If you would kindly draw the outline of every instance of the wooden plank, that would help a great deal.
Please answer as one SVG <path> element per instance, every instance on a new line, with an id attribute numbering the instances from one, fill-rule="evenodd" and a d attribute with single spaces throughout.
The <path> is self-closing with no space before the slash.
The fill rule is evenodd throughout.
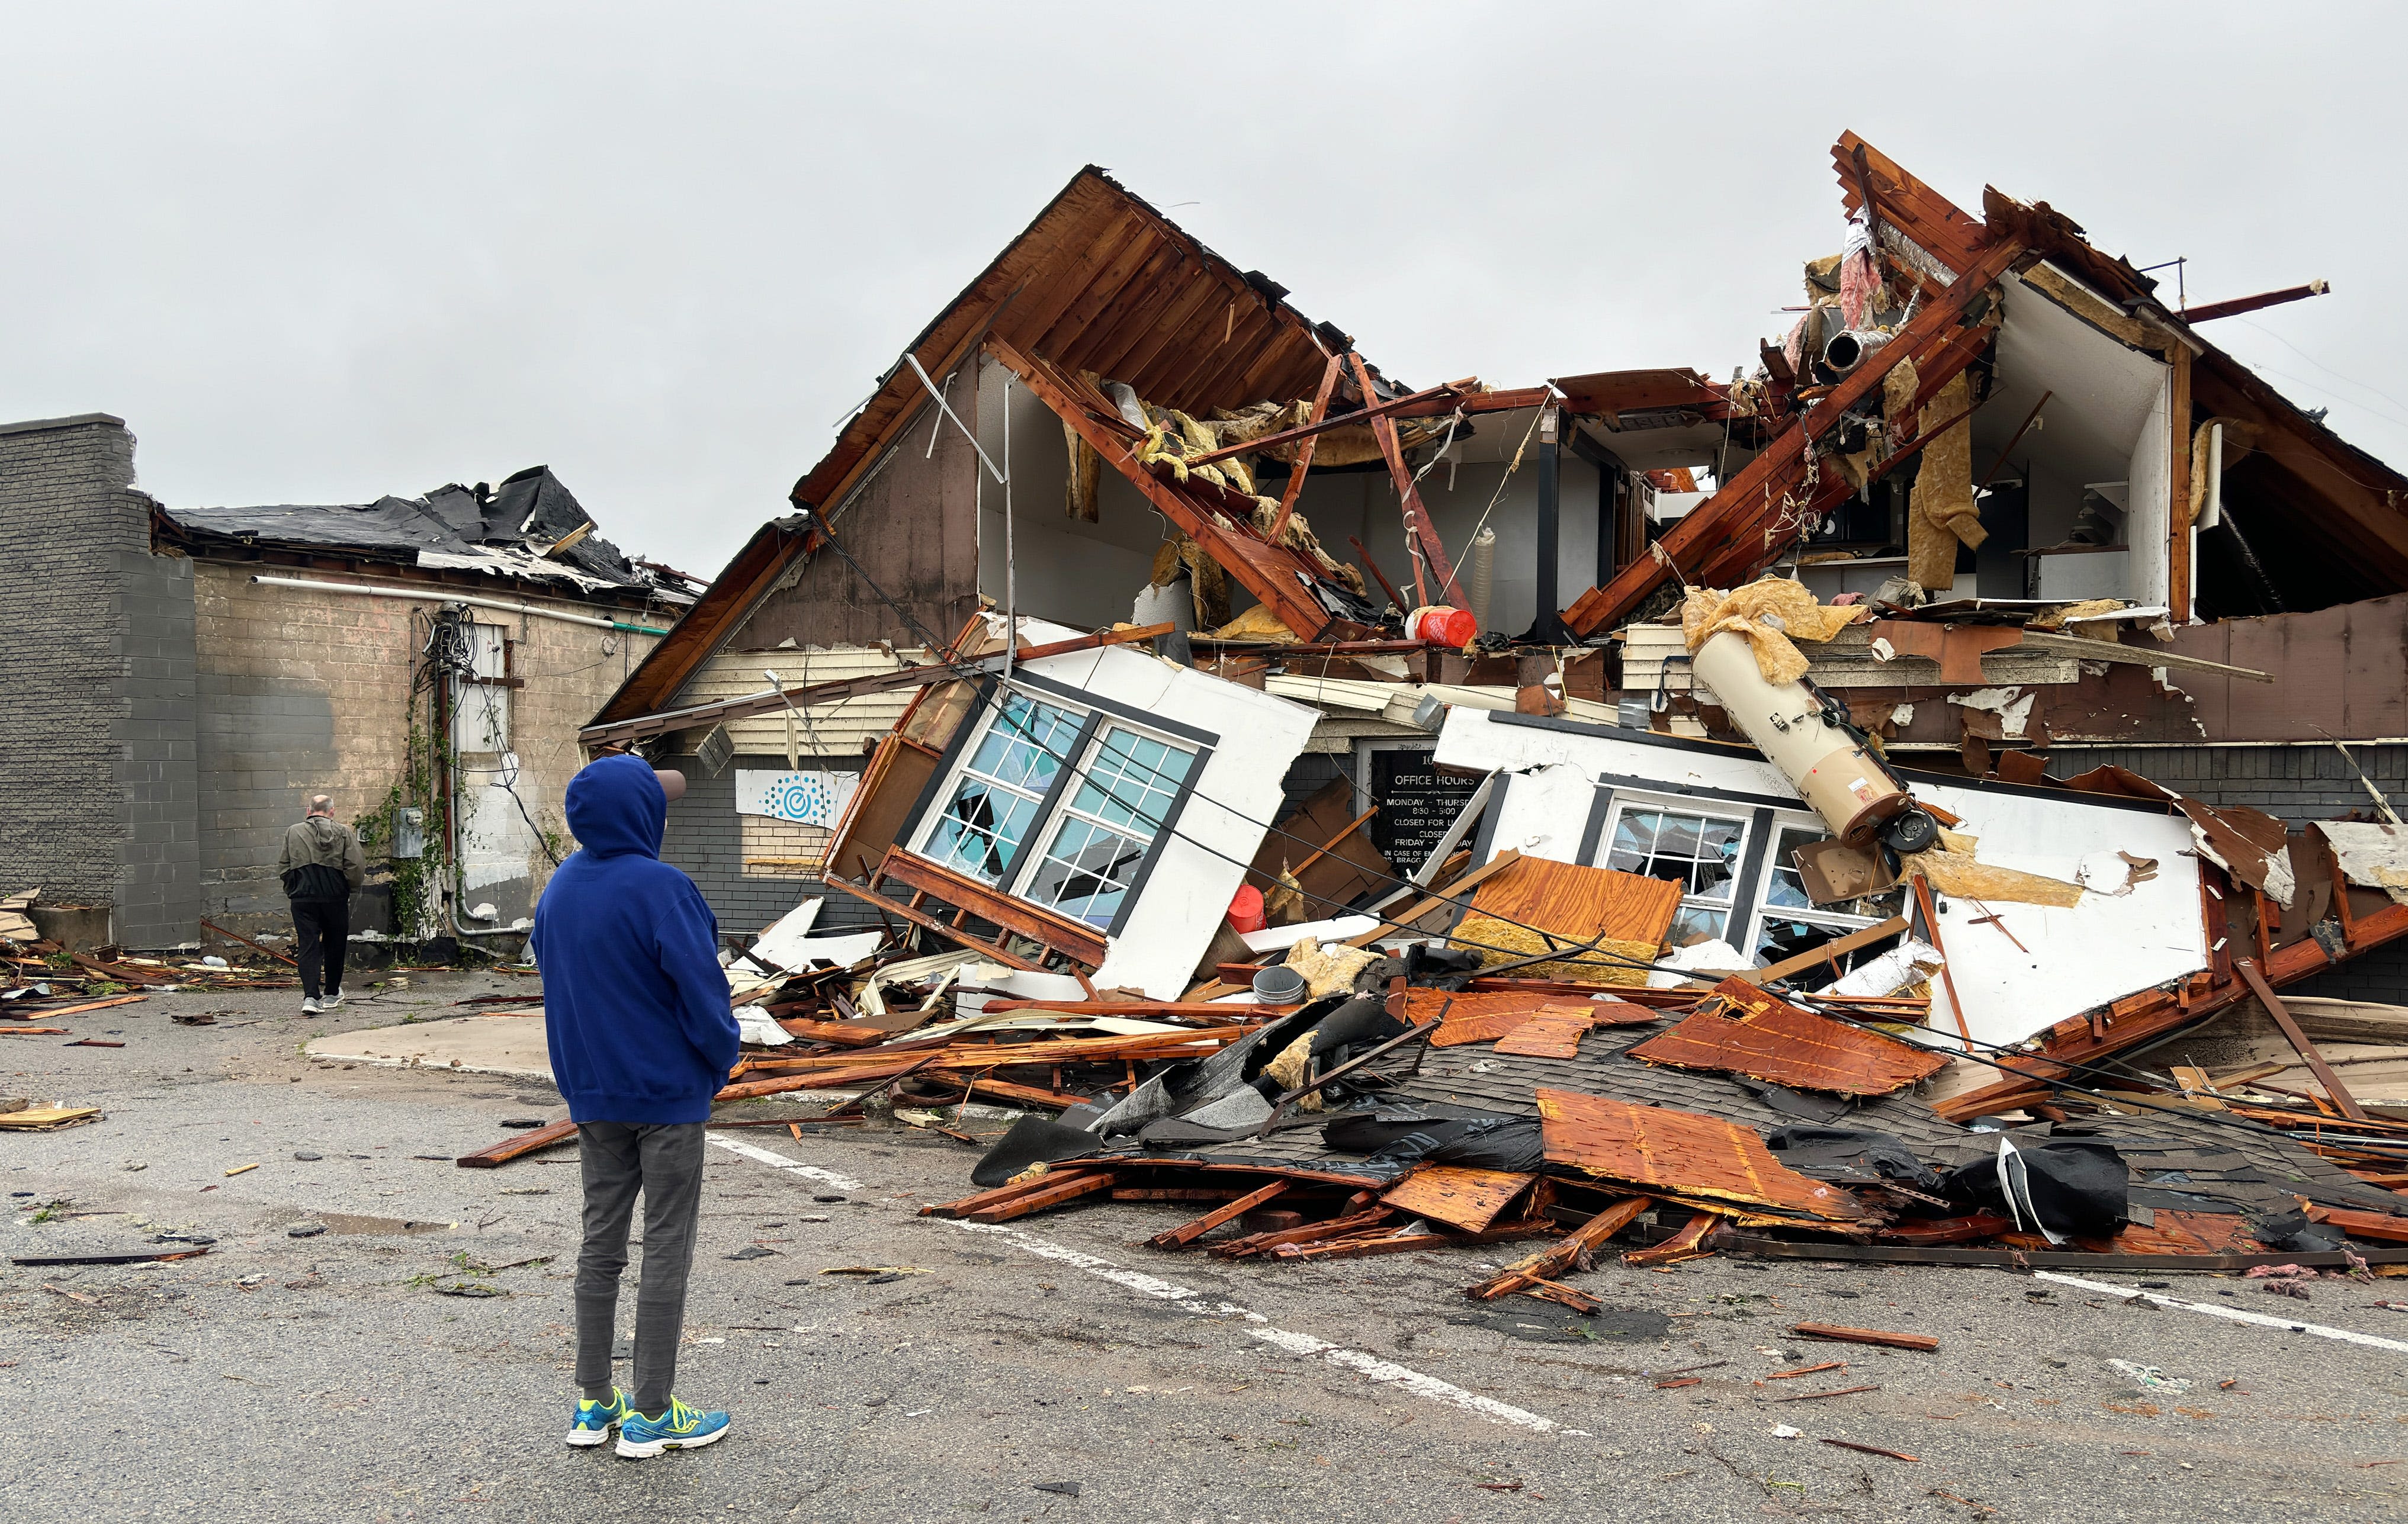
<path id="1" fill-rule="evenodd" d="M 1955 987 L 1946 958 L 1946 950 L 1941 939 L 1937 911 L 1925 876 L 1918 873 L 1911 878 L 1914 897 L 1922 914 L 1930 943 L 1942 955 L 1942 978 L 1948 999 L 1952 1017 L 1968 1045 L 1972 1043 L 1968 1018 Z"/>
<path id="2" fill-rule="evenodd" d="M 1736 976 L 1758 987 L 1777 982 L 1798 973 L 1824 966 L 1831 959 L 1907 931 L 1910 925 L 1904 917 L 1893 917 L 1872 926 L 1863 928 L 1766 967 L 1740 972 Z"/>
<path id="3" fill-rule="evenodd" d="M 1420 498 L 1410 469 L 1402 455 L 1394 423 L 1384 416 L 1372 419 L 1371 427 L 1399 496 L 1399 508 L 1407 533 L 1408 546 L 1415 554 L 1412 575 L 1419 605 L 1426 605 L 1443 601 L 1445 591 L 1456 578 Z M 1351 352 L 1348 358 L 1368 407 L 1378 395 L 1361 357 Z"/>
<path id="4" fill-rule="evenodd" d="M 1091 967 L 1101 962 L 1108 949 L 1104 937 L 1088 926 L 1010 896 L 897 847 L 890 848 L 882 864 L 882 875 L 912 889 L 925 890 L 929 895 Z M 957 932 L 949 933 L 952 940 L 982 947 L 988 946 Z"/>
<path id="5" fill-rule="evenodd" d="M 1217 1207 L 1194 1219 L 1164 1232 L 1148 1240 L 1149 1246 L 1165 1250 L 1182 1247 L 1210 1232 L 1279 1197 L 1290 1188 L 1291 1181 L 1279 1179 Z"/>
<path id="6" fill-rule="evenodd" d="M 2256 960 L 2243 959 L 2235 961 L 2236 970 L 2322 1085 L 2330 1100 L 2352 1120 L 2365 1122 L 2368 1117 L 2300 1028 L 2266 980 Z M 2262 930 L 2266 919 L 2261 905 L 2259 920 Z"/>
<path id="7" fill-rule="evenodd" d="M 1498 1040 L 1493 1050 L 1499 1054 L 1565 1059 L 1577 1058 L 1581 1040 L 1593 1025 L 1587 1013 L 1577 1005 L 1558 1004 L 1543 1006 L 1526 1022 L 1519 1023 Z"/>
<path id="8" fill-rule="evenodd" d="M 924 1204 L 916 1215 L 927 1217 L 958 1218 L 970 1212 L 1010 1202 L 1071 1178 L 1093 1175 L 1109 1183 L 1115 1177 L 1111 1172 L 1074 1167 L 1056 1170 L 1034 1179 L 993 1188 L 950 1203 Z"/>
<path id="9" fill-rule="evenodd" d="M 2408 1218 L 2365 1210 L 2326 1207 L 2308 1202 L 2303 1208 L 2311 1220 L 2338 1228 L 2352 1237 L 2397 1243 L 2408 1243 Z"/>
<path id="10" fill-rule="evenodd" d="M 1296 574 L 1319 581 L 1319 571 L 1296 552 L 1268 545 L 1248 532 L 1242 534 L 1197 500 L 1138 462 L 1125 442 L 1101 424 L 1051 370 L 994 335 L 988 341 L 990 351 L 1171 521 L 1188 534 L 1297 634 L 1311 640 L 1326 633 L 1335 620 L 1297 584 Z"/>
<path id="11" fill-rule="evenodd" d="M 138 994 L 129 994 L 60 1007 L 35 1010 L 25 1013 L 31 1018 L 47 1019 L 147 1001 L 150 996 Z"/>
<path id="12" fill-rule="evenodd" d="M 1518 849 L 1507 848 L 1482 866 L 1469 870 L 1440 890 L 1433 892 L 1369 931 L 1347 939 L 1346 946 L 1368 947 L 1379 937 L 1399 928 L 1408 928 L 1423 918 L 1442 909 L 1458 906 L 1466 895 L 1490 878 L 1524 860 Z"/>
<path id="13" fill-rule="evenodd" d="M 1638 1194 L 1615 1202 L 1555 1244 L 1511 1265 L 1487 1281 L 1468 1289 L 1465 1295 L 1476 1300 L 1491 1300 L 1524 1289 L 1537 1281 L 1556 1276 L 1573 1267 L 1584 1254 L 1595 1251 L 1654 1204 L 1655 1198 Z"/>
<path id="14" fill-rule="evenodd" d="M 494 1168 L 515 1159 L 575 1140 L 578 1134 L 578 1126 L 573 1120 L 561 1120 L 541 1128 L 511 1135 L 485 1148 L 455 1159 L 455 1166 L 465 1168 Z"/>
<path id="15" fill-rule="evenodd" d="M 1626 1253 L 1623 1257 L 1624 1262 L 1638 1269 L 1673 1263 L 1707 1255 L 1714 1251 L 1703 1246 L 1706 1236 L 1722 1219 L 1721 1215 L 1708 1211 L 1700 1211 L 1694 1214 L 1688 1223 L 1671 1236 L 1654 1246 Z"/>
<path id="16" fill-rule="evenodd" d="M 1268 1251 L 1271 1258 L 1285 1261 L 1367 1257 L 1468 1246 L 1543 1235 L 1553 1231 L 1544 1223 L 1518 1222 L 1465 1234 L 1410 1234 L 1394 1237 L 1353 1238 L 1328 1243 L 1281 1246 Z"/>
<path id="17" fill-rule="evenodd" d="M 963 1219 L 989 1223 L 1003 1222 L 1064 1204 L 1071 1201 L 1109 1189 L 1114 1176 L 1108 1173 L 1097 1173 L 1051 1184 L 1005 1203 L 961 1213 Z"/>
<path id="18" fill-rule="evenodd" d="M 2021 245 L 2009 239 L 1984 251 L 1942 297 L 1927 300 L 1906 328 L 1802 414 L 1711 498 L 1686 515 L 1657 542 L 1665 559 L 1649 556 L 1633 562 L 1603 587 L 1588 590 L 1567 612 L 1566 622 L 1575 634 L 1585 637 L 1624 616 L 1671 575 L 1674 565 L 1688 573 L 1771 514 L 1784 494 L 1803 481 L 1806 444 L 1829 430 L 1856 405 L 1876 393 L 1894 365 L 1946 338 L 1966 306 L 2007 272 L 2025 252 Z"/>
<path id="19" fill-rule="evenodd" d="M 2182 626 L 2189 622 L 2193 591 L 2191 497 L 2191 351 L 2186 345 L 2177 344 L 2171 349 L 2169 497 L 2169 596 L 2170 622 Z"/>
<path id="20" fill-rule="evenodd" d="M 1189 465 L 1203 464 L 1242 453 L 1267 450 L 1300 441 L 1311 442 L 1326 430 L 1361 424 L 1434 401 L 1442 400 L 1451 404 L 1465 385 L 1476 385 L 1476 379 L 1466 383 L 1451 383 L 1371 405 L 1334 418 L 1326 416 L 1326 388 L 1319 398 L 1308 422 L 1190 458 Z M 1332 355 L 1326 382 L 1334 388 L 1335 373 L 1351 356 Z"/>
<path id="21" fill-rule="evenodd" d="M 1317 431 L 1305 436 L 1296 460 L 1290 464 L 1288 480 L 1283 492 L 1280 508 L 1268 535 L 1272 543 L 1279 544 L 1306 480 L 1317 445 L 1318 430 L 1326 420 L 1328 405 L 1342 366 L 1342 356 L 1334 354 L 1329 357 L 1309 416 L 1308 427 Z"/>
<path id="22" fill-rule="evenodd" d="M 1437 1221 L 1468 1232 L 1484 1232 L 1539 1177 L 1533 1174 L 1445 1165 L 1426 1165 L 1412 1172 L 1380 1196 L 1383 1203 L 1398 1212 Z"/>
<path id="23" fill-rule="evenodd" d="M 1865 1344 L 1921 1352 L 1936 1352 L 1940 1343 L 1935 1336 L 1805 1322 L 1793 1326 L 1792 1332 L 1799 1336 L 1822 1340 Z"/>
<path id="24" fill-rule="evenodd" d="M 1041 965 L 998 945 L 982 942 L 966 934 L 940 919 L 910 905 L 896 903 L 870 887 L 859 886 L 842 877 L 831 876 L 824 880 L 825 884 L 867 902 L 882 916 L 891 913 L 956 944 L 974 947 L 1010 967 L 1025 971 L 1041 971 Z"/>
<path id="25" fill-rule="evenodd" d="M 1393 1215 L 1385 1206 L 1373 1206 L 1362 1212 L 1319 1223 L 1307 1224 L 1294 1229 L 1280 1230 L 1216 1244 L 1208 1251 L 1214 1257 L 1231 1259 L 1249 1258 L 1283 1246 L 1349 1234 L 1375 1227 L 1388 1220 Z"/>

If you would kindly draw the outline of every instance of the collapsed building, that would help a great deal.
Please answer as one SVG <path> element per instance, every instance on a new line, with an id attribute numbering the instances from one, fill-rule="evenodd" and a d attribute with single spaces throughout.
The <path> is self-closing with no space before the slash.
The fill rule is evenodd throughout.
<path id="1" fill-rule="evenodd" d="M 2408 1221 L 2390 1189 L 2408 1121 L 2408 1010 L 2395 1005 L 2408 904 L 2401 824 L 2403 481 L 2200 335 L 2212 321 L 2324 289 L 2175 307 L 2052 208 L 1987 191 L 1976 219 L 1850 134 L 1838 142 L 1841 251 L 1808 263 L 1800 320 L 1725 383 L 1694 370 L 1592 371 L 1526 388 L 1406 385 L 1090 168 L 912 343 L 794 494 L 580 734 L 692 775 L 664 854 L 693 871 L 744 948 L 730 968 L 750 1046 L 724 1100 L 839 1088 L 963 1137 L 937 1107 L 983 1097 L 1034 1111 L 983 1159 L 957 1212 L 993 1222 L 1080 1201 L 1217 1201 L 1156 1244 L 1288 1260 L 1549 1235 L 1559 1242 L 1473 1292 L 1587 1301 L 1555 1278 L 1616 1234 L 1646 1263 L 1716 1250 L 2008 1263 L 2330 1264 L 2402 1256 Z"/>
<path id="2" fill-rule="evenodd" d="M 15 575 L 17 658 L 0 677 L 2 862 L 47 937 L 70 947 L 217 946 L 291 931 L 276 867 L 282 833 L 322 791 L 361 833 L 372 871 L 351 907 L 354 934 L 421 939 L 470 935 L 509 948 L 566 837 L 561 793 L 581 762 L 575 730 L 695 595 L 695 583 L 617 551 L 559 479 L 539 466 L 502 480 L 356 504 L 226 507 L 165 506 L 136 486 L 133 436 L 120 419 L 95 414 L 0 426 L 0 558 Z"/>

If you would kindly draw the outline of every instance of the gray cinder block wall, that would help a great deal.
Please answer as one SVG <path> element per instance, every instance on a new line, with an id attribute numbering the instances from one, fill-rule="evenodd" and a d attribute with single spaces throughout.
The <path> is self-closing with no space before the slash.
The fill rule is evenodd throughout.
<path id="1" fill-rule="evenodd" d="M 2064 778 L 2104 763 L 2117 765 L 2209 805 L 2252 806 L 2294 825 L 2338 817 L 2356 809 L 2372 818 L 2376 805 L 2349 761 L 2332 745 L 2243 747 L 2058 747 L 2048 753 L 2050 774 Z M 2401 939 L 2293 987 L 2289 993 L 2408 1004 L 2408 939 Z M 2408 816 L 2408 745 L 2350 746 L 2350 754 L 2396 809 Z"/>
<path id="2" fill-rule="evenodd" d="M 692 876 L 711 907 L 724 936 L 749 936 L 759 933 L 808 898 L 825 897 L 813 929 L 820 933 L 876 929 L 882 925 L 874 908 L 860 899 L 812 878 L 746 876 L 742 871 L 741 826 L 736 805 L 736 772 L 740 768 L 782 769 L 784 758 L 738 758 L 715 776 L 703 776 L 693 756 L 675 759 L 688 773 L 685 797 L 668 805 L 663 859 Z"/>
<path id="3" fill-rule="evenodd" d="M 98 413 L 0 425 L 0 577 L 11 590 L 0 633 L 9 656 L 0 666 L 0 893 L 39 886 L 45 903 L 113 905 L 115 940 L 129 947 L 162 948 L 199 935 L 193 592 L 190 563 L 151 554 L 149 499 L 135 487 L 134 438 L 119 418 Z"/>

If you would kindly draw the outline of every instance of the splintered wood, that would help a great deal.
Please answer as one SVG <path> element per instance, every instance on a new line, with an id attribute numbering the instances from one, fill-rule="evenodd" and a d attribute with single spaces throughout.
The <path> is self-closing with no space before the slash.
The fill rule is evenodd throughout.
<path id="1" fill-rule="evenodd" d="M 1399 1213 L 1409 1214 L 1475 1232 L 1488 1229 L 1512 1202 L 1517 1200 L 1537 1177 L 1528 1174 L 1455 1166 L 1436 1165 L 1419 1169 L 1381 1195 L 1382 1203 Z"/>
<path id="2" fill-rule="evenodd" d="M 1501 1039 L 1535 1018 L 1541 1010 L 1564 1005 L 1580 1011 L 1587 1027 L 1651 1024 L 1662 1018 L 1660 1013 L 1619 1000 L 1581 1001 L 1557 994 L 1514 991 L 1449 993 L 1440 990 L 1410 990 L 1404 992 L 1402 1018 L 1412 1025 L 1421 1025 L 1445 1012 L 1440 1026 L 1429 1040 L 1435 1047 Z"/>
<path id="3" fill-rule="evenodd" d="M 1541 1088 L 1534 1092 L 1541 1118 L 1545 1158 L 1598 1176 L 1623 1182 L 1681 1200 L 1715 1199 L 1833 1221 L 1854 1221 L 1868 1215 L 1851 1195 L 1779 1165 L 1756 1131 L 1740 1125 L 1670 1108 L 1635 1105 L 1595 1095 Z"/>
<path id="4" fill-rule="evenodd" d="M 1565 1059 L 1577 1058 L 1581 1038 L 1590 1030 L 1591 1020 L 1585 1010 L 1579 1005 L 1558 1004 L 1545 1006 L 1498 1042 L 1494 1051 L 1503 1054 Z"/>
<path id="5" fill-rule="evenodd" d="M 1715 987 L 1723 1009 L 1711 1000 L 1677 1025 L 1630 1049 L 1633 1059 L 1687 1069 L 1736 1074 L 1786 1087 L 1853 1096 L 1889 1095 L 1939 1071 L 1948 1061 L 1945 1056 L 1793 1006 L 1735 976 Z"/>

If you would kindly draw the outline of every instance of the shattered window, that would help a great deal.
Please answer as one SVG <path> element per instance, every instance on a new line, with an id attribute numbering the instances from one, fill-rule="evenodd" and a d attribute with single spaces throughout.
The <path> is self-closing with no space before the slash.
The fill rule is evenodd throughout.
<path id="1" fill-rule="evenodd" d="M 1118 913 L 1196 759 L 1196 752 L 1114 724 L 1104 729 L 1092 745 L 1075 787 L 1058 814 L 1020 897 L 1097 926 L 1109 926 Z"/>
<path id="2" fill-rule="evenodd" d="M 1745 820 L 1650 807 L 1621 807 L 1612 824 L 1606 866 L 1614 870 L 1681 882 L 1685 893 L 1667 937 L 1675 947 L 1717 939 L 1727 940 L 1730 905 L 1747 839 Z"/>
<path id="3" fill-rule="evenodd" d="M 1829 833 L 1819 827 L 1788 826 L 1779 833 L 1766 876 L 1766 890 L 1752 952 L 1758 967 L 1781 961 L 1903 911 L 1905 890 L 1903 885 L 1879 894 L 1820 906 L 1811 904 L 1793 856 L 1795 848 L 1827 839 Z M 1836 973 L 1829 965 L 1796 976 L 1803 989 L 1819 989 L 1860 962 L 1880 956 L 1892 943 L 1886 938 L 1882 943 L 1835 956 Z"/>
<path id="4" fill-rule="evenodd" d="M 1055 776 L 1074 745 L 1082 723 L 1082 715 L 1012 692 L 986 723 L 985 731 L 959 775 L 950 800 L 923 844 L 922 854 L 942 865 L 991 885 L 998 883 L 1016 857 Z"/>

